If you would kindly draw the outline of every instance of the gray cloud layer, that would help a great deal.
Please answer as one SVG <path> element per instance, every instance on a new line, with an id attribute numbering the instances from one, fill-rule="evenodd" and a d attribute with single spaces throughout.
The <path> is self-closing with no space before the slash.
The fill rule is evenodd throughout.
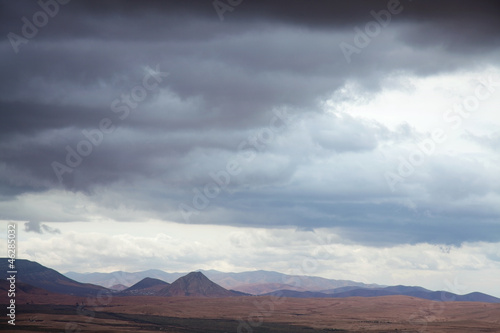
<path id="1" fill-rule="evenodd" d="M 54 234 L 56 234 L 60 233 L 60 229 L 52 228 L 45 224 L 35 221 L 29 221 L 24 224 L 24 230 L 27 232 L 34 232 L 40 234 L 46 232 Z"/>
<path id="2" fill-rule="evenodd" d="M 424 1 L 400 1 L 401 12 L 348 64 L 338 45 L 342 42 L 353 43 L 356 25 L 362 28 L 373 18 L 370 12 L 388 9 L 388 1 L 329 2 L 325 1 L 245 1 L 226 14 L 222 23 L 211 3 L 204 1 L 79 1 L 59 6 L 59 12 L 26 43 L 20 45 L 17 55 L 7 37 L 0 45 L 2 64 L 0 83 L 0 200 L 8 203 L 23 194 L 62 190 L 84 193 L 89 201 L 108 209 L 123 205 L 147 212 L 146 216 L 181 222 L 275 227 L 293 225 L 303 228 L 334 227 L 349 240 L 379 244 L 427 242 L 459 243 L 468 240 L 500 241 L 499 211 L 484 197 L 491 193 L 498 195 L 497 169 L 457 156 L 452 161 L 432 160 L 426 167 L 424 176 L 412 178 L 412 184 L 396 194 L 390 191 L 382 175 L 389 167 L 376 150 L 381 146 L 399 147 L 418 138 L 411 126 L 392 130 L 378 122 L 325 112 L 322 102 L 353 81 L 367 100 L 379 92 L 392 72 L 421 76 L 478 68 L 489 64 L 498 65 L 500 40 L 500 7 L 497 1 L 442 1 L 437 4 Z M 40 7 L 35 1 L 1 2 L 1 30 L 5 37 L 10 31 L 22 36 L 23 16 L 31 20 Z M 103 124 L 115 130 L 92 137 L 98 144 L 69 173 L 59 168 L 62 183 L 54 171 L 54 160 L 67 167 L 68 148 L 77 152 L 80 143 Z M 68 216 L 54 212 L 21 212 L 15 208 L 4 210 L 2 218 L 65 221 Z M 209 203 L 195 196 L 226 171 L 230 162 L 237 170 L 220 194 L 213 185 Z M 143 79 L 151 72 L 168 72 L 154 89 L 146 89 Z M 125 102 L 125 95 L 146 91 L 146 96 L 139 102 Z M 486 140 L 492 146 L 495 138 L 478 138 L 474 141 Z M 121 219 L 119 211 L 108 217 Z M 73 220 L 86 220 L 85 216 L 75 216 Z M 88 151 L 88 146 L 80 145 L 81 151 Z"/>

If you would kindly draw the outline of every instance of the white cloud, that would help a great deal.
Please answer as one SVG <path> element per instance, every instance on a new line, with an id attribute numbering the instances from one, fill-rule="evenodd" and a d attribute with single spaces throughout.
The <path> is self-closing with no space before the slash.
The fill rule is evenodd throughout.
<path id="1" fill-rule="evenodd" d="M 473 70 L 452 72 L 419 77 L 408 73 L 396 71 L 383 80 L 381 91 L 375 94 L 366 92 L 351 81 L 335 92 L 331 99 L 326 102 L 326 107 L 334 111 L 341 111 L 356 116 L 375 120 L 391 128 L 395 128 L 402 123 L 408 123 L 421 132 L 427 132 L 436 127 L 444 128 L 454 139 L 465 130 L 472 130 L 489 131 L 497 128 L 500 123 L 500 115 L 494 111 L 500 100 L 500 68 L 489 65 L 482 68 Z M 460 117 L 459 120 L 447 121 L 444 115 L 457 104 L 461 105 L 464 113 L 454 112 L 448 116 Z M 479 93 L 480 98 L 476 98 L 478 102 L 477 110 L 471 101 Z M 464 105 L 469 103 L 474 111 L 468 111 Z M 449 128 L 459 122 L 458 128 Z"/>
<path id="2" fill-rule="evenodd" d="M 92 272 L 96 271 L 109 272 L 117 270 L 134 271 L 154 268 L 172 272 L 185 272 L 198 269 L 215 269 L 225 271 L 242 271 L 259 269 L 274 270 L 290 274 L 311 275 L 337 279 L 348 279 L 367 283 L 417 285 L 433 289 L 441 289 L 459 293 L 478 291 L 500 296 L 500 290 L 493 277 L 500 275 L 500 243 L 466 243 L 459 247 L 427 244 L 401 245 L 390 247 L 371 247 L 345 242 L 332 229 L 319 229 L 314 232 L 291 229 L 262 229 L 221 226 L 197 226 L 155 221 L 122 223 L 94 223 L 50 224 L 62 230 L 61 234 L 43 234 L 19 233 L 19 257 L 37 261 L 42 264 L 60 271 Z M 2 239 L 0 246 L 6 246 L 6 242 Z"/>

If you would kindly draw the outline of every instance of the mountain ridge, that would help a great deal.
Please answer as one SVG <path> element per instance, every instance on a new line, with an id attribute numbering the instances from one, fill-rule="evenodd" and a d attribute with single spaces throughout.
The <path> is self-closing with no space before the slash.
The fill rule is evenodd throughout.
<path id="1" fill-rule="evenodd" d="M 258 295 L 277 290 L 283 289 L 317 291 L 328 289 L 333 289 L 345 286 L 350 286 L 371 288 L 384 287 L 376 284 L 369 284 L 348 280 L 338 280 L 312 276 L 300 275 L 290 275 L 278 272 L 262 270 L 250 271 L 236 273 L 234 272 L 222 272 L 215 270 L 196 270 L 201 272 L 211 280 L 224 288 L 237 291 Z M 120 271 L 108 273 L 82 273 L 68 272 L 64 275 L 81 282 L 97 284 L 107 287 L 110 287 L 118 283 L 123 284 L 129 287 L 146 277 L 150 277 L 157 278 L 166 282 L 171 283 L 180 277 L 189 273 L 169 273 L 159 270 L 149 270 L 131 273 Z M 154 273 L 149 275 L 150 271 Z"/>
<path id="2" fill-rule="evenodd" d="M 64 275 L 74 280 L 82 282 L 95 284 L 110 288 L 114 285 L 121 284 L 129 287 L 143 279 L 148 277 L 162 280 L 168 283 L 171 283 L 187 273 L 178 273 L 180 272 L 170 273 L 155 269 L 150 269 L 148 270 L 135 272 L 115 271 L 109 273 L 95 272 L 86 273 L 70 272 L 63 273 Z"/>
<path id="3" fill-rule="evenodd" d="M 430 300 L 447 302 L 454 301 L 480 302 L 493 303 L 500 303 L 500 299 L 490 295 L 478 292 L 474 292 L 463 295 L 460 295 L 445 291 L 432 291 L 421 287 L 415 286 L 416 287 L 398 285 L 377 289 L 363 289 L 363 288 L 348 290 L 342 288 L 336 293 L 334 289 L 331 293 L 305 291 L 283 290 L 274 291 L 263 295 L 264 296 L 275 296 L 297 298 L 338 298 L 361 297 L 399 296 L 397 295 L 407 296 Z"/>
<path id="4" fill-rule="evenodd" d="M 192 272 L 178 278 L 171 284 L 159 279 L 147 277 L 130 287 L 122 291 L 113 291 L 101 286 L 75 281 L 61 274 L 55 270 L 44 266 L 36 262 L 23 259 L 16 259 L 16 267 L 19 272 L 17 278 L 19 282 L 28 285 L 23 288 L 29 292 L 31 286 L 38 288 L 36 292 L 41 293 L 44 289 L 48 292 L 79 296 L 87 296 L 105 292 L 123 296 L 145 295 L 164 296 L 226 297 L 249 295 L 236 290 L 228 290 L 213 281 L 200 271 Z M 295 288 L 300 290 L 280 289 L 262 295 L 277 295 L 285 297 L 308 298 L 335 298 L 358 297 L 372 297 L 401 295 L 437 301 L 458 301 L 477 302 L 500 303 L 500 298 L 479 292 L 473 292 L 463 295 L 459 295 L 444 291 L 433 291 L 417 286 L 384 286 L 376 288 L 372 285 L 362 284 L 370 287 L 346 286 L 331 289 L 313 290 L 307 290 L 305 286 L 317 280 L 312 277 L 285 276 L 295 278 L 303 279 L 307 282 L 300 286 L 300 279 Z M 230 273 L 228 279 L 243 281 L 255 281 L 256 277 L 263 276 L 266 283 L 284 275 L 283 273 L 264 271 L 257 271 L 253 274 Z M 8 264 L 7 258 L 2 258 L 5 271 L 6 273 Z M 224 273 L 212 270 L 208 274 L 224 274 Z M 283 287 L 283 284 L 275 284 L 275 287 Z M 320 282 L 329 279 L 319 278 Z M 335 283 L 339 280 L 331 280 Z"/>
<path id="5" fill-rule="evenodd" d="M 109 292 L 109 289 L 101 286 L 87 283 L 82 283 L 69 278 L 53 269 L 44 266 L 36 262 L 23 259 L 16 259 L 15 266 L 17 272 L 16 277 L 16 282 L 20 282 L 54 293 L 58 293 L 79 296 L 94 296 L 100 293 Z M 4 275 L 4 281 L 8 276 L 7 271 L 9 271 L 7 258 L 2 258 L 2 264 Z"/>

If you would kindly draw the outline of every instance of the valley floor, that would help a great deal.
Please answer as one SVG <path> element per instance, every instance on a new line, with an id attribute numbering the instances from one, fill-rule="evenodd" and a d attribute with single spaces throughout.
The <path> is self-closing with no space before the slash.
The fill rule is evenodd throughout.
<path id="1" fill-rule="evenodd" d="M 299 332 L 303 333 L 328 332 L 500 332 L 500 304 L 464 302 L 443 303 L 402 296 L 363 298 L 327 299 L 308 299 L 265 297 L 194 298 L 190 297 L 116 297 L 86 298 L 61 295 L 57 298 L 40 296 L 35 299 L 21 300 L 16 309 L 16 332 L 218 332 Z M 8 328 L 5 317 L 0 324 L 0 330 Z"/>

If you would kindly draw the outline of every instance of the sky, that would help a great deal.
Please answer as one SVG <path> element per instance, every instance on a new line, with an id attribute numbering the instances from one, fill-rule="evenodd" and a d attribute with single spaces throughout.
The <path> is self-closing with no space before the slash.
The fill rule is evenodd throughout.
<path id="1" fill-rule="evenodd" d="M 0 44 L 0 196 L 1 246 L 7 249 L 7 223 L 17 224 L 18 257 L 33 260 L 62 272 L 136 271 L 154 268 L 172 272 L 208 269 L 234 272 L 261 269 L 370 283 L 416 285 L 459 293 L 481 291 L 500 297 L 500 100 L 500 6 L 497 1 L 281 1 L 92 1 L 44 0 L 36 1 L 0 1 L 0 27 L 3 38 Z"/>

